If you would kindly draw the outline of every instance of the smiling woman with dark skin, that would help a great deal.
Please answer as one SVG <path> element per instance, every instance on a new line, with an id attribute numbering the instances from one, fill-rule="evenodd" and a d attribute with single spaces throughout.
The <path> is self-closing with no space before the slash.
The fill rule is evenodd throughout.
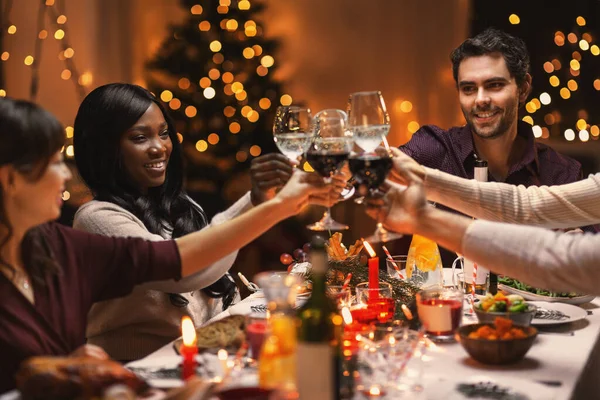
<path id="1" fill-rule="evenodd" d="M 163 105 L 146 89 L 131 84 L 109 84 L 95 89 L 82 102 L 75 121 L 74 130 L 75 157 L 80 174 L 93 193 L 94 200 L 83 205 L 75 215 L 74 228 L 109 236 L 138 237 L 154 241 L 175 238 L 211 225 L 217 225 L 245 212 L 269 197 L 268 193 L 281 186 L 292 172 L 292 167 L 282 155 L 268 155 L 254 161 L 251 174 L 253 188 L 227 210 L 215 216 L 209 225 L 203 209 L 187 195 L 183 188 L 183 169 L 182 150 L 173 125 Z M 237 295 L 236 286 L 227 273 L 238 254 L 236 250 L 197 275 L 177 282 L 157 282 L 137 288 L 128 297 L 96 304 L 90 314 L 87 334 L 88 342 L 104 348 L 110 356 L 118 360 L 131 360 L 141 358 L 161 347 L 180 335 L 181 316 L 189 315 L 197 327 L 230 305 Z"/>
<path id="2" fill-rule="evenodd" d="M 330 190 L 318 176 L 295 172 L 287 184 L 272 198 L 223 223 L 170 240 L 150 241 L 137 238 L 119 238 L 96 235 L 66 227 L 52 221 L 60 216 L 62 202 L 61 195 L 71 174 L 63 161 L 61 149 L 64 145 L 64 129 L 54 116 L 29 102 L 0 97 L 0 229 L 0 394 L 15 387 L 14 375 L 22 361 L 33 356 L 45 355 L 64 356 L 72 353 L 85 344 L 87 315 L 93 303 L 127 295 L 137 285 L 152 281 L 172 280 L 175 285 L 180 279 L 210 271 L 213 263 L 258 237 L 275 224 L 301 211 L 310 201 L 310 195 L 325 194 Z M 130 308 L 129 313 L 135 314 L 138 310 Z"/>

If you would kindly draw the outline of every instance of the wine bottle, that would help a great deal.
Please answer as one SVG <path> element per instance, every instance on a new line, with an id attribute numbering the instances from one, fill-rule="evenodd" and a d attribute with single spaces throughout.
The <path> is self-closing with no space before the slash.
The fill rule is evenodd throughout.
<path id="1" fill-rule="evenodd" d="M 297 385 L 300 399 L 315 399 L 330 400 L 339 399 L 339 392 L 341 372 L 341 346 L 342 318 L 339 314 L 335 303 L 326 293 L 326 275 L 328 264 L 327 254 L 325 250 L 325 242 L 321 237 L 315 236 L 311 243 L 310 259 L 312 266 L 311 274 L 313 287 L 311 296 L 298 312 L 297 319 L 297 336 L 298 340 L 297 355 Z"/>

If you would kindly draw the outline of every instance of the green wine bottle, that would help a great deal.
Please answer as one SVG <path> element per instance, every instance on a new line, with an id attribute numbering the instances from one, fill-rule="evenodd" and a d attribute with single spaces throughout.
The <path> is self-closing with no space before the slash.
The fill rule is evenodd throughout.
<path id="1" fill-rule="evenodd" d="M 321 237 L 315 236 L 311 243 L 310 259 L 312 266 L 311 274 L 312 280 L 312 295 L 297 313 L 297 337 L 298 341 L 297 354 L 297 385 L 300 399 L 336 400 L 340 398 L 339 393 L 341 373 L 341 351 L 342 319 L 334 302 L 326 293 L 326 274 L 328 266 L 328 260 L 325 248 L 325 242 Z"/>

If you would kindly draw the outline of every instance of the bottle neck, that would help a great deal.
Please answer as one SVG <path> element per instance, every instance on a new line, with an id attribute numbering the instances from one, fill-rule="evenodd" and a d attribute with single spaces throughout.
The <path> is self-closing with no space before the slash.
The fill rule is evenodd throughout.
<path id="1" fill-rule="evenodd" d="M 322 251 L 316 251 L 311 254 L 312 272 L 312 296 L 316 295 L 319 297 L 325 296 L 326 292 L 326 273 L 328 265 L 327 256 L 326 252 Z"/>

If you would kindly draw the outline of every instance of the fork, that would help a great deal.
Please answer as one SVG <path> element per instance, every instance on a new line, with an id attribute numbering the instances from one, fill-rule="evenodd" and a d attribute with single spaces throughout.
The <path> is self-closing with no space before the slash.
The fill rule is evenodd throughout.
<path id="1" fill-rule="evenodd" d="M 238 272 L 238 275 L 243 284 L 247 287 L 250 291 L 255 292 L 259 291 L 260 289 L 255 283 L 251 282 L 240 272 Z"/>

